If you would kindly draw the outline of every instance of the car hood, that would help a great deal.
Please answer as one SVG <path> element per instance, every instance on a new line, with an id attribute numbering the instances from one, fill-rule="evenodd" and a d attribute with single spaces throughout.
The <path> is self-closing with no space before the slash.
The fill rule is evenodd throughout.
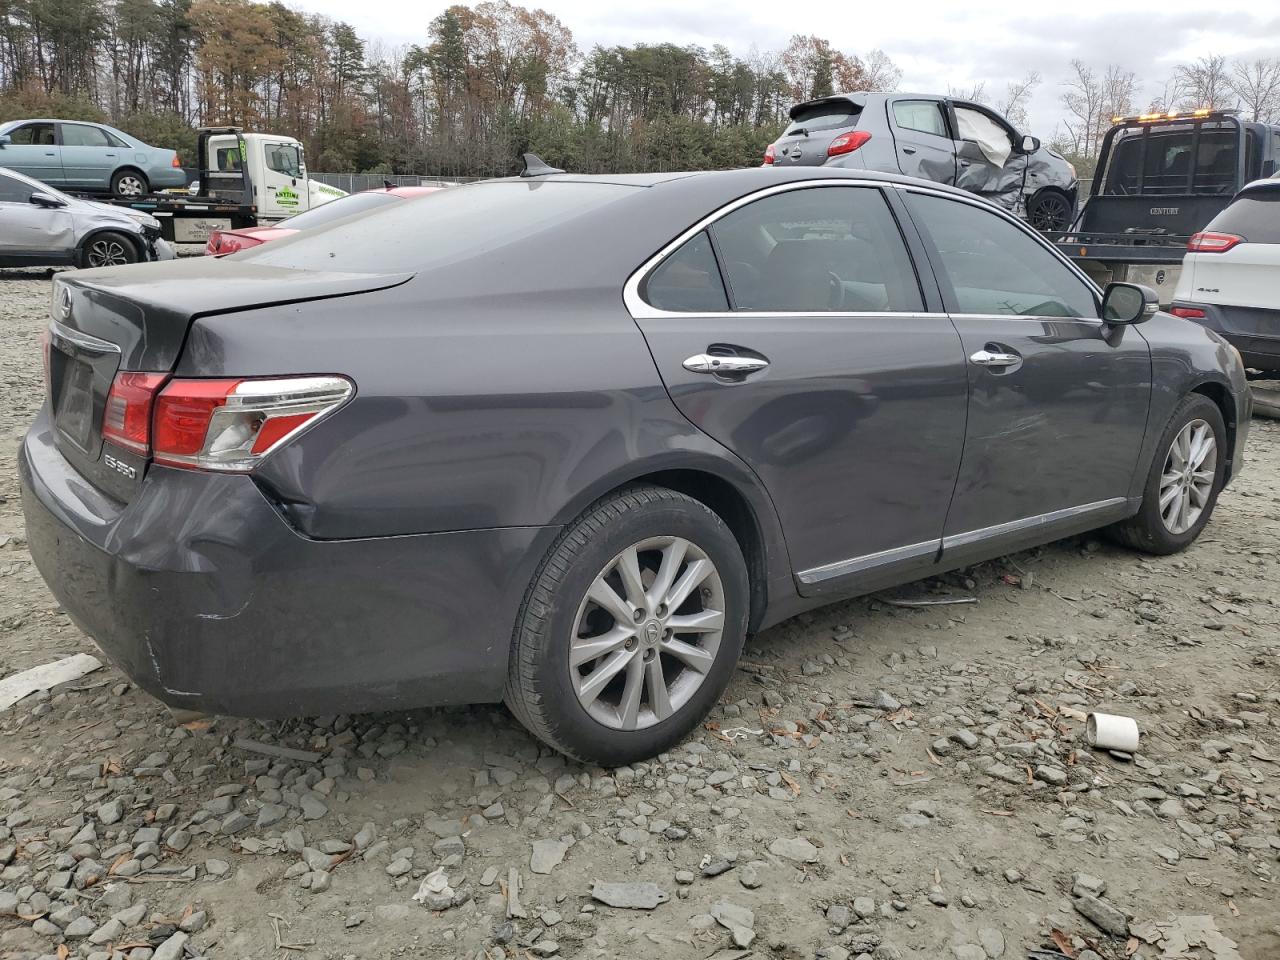
<path id="1" fill-rule="evenodd" d="M 98 218 L 107 219 L 122 223 L 139 225 L 155 229 L 159 229 L 159 223 L 155 218 L 140 211 L 127 210 L 123 208 L 102 202 L 82 200 L 77 202 L 77 211 L 93 215 Z"/>

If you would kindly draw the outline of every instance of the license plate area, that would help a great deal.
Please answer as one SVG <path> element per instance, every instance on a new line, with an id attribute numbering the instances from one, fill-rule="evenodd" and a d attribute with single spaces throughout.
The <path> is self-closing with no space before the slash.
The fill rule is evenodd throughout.
<path id="1" fill-rule="evenodd" d="M 101 428 L 107 395 L 120 362 L 119 348 L 115 345 L 54 324 L 50 330 L 49 377 L 50 401 L 54 424 L 60 439 L 67 442 L 88 459 L 97 460 L 102 447 Z"/>

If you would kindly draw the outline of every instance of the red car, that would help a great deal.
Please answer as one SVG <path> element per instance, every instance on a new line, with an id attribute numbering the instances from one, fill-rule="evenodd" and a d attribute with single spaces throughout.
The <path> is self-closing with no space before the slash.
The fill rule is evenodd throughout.
<path id="1" fill-rule="evenodd" d="M 211 233 L 205 251 L 205 255 L 220 256 L 230 254 L 271 241 L 291 236 L 300 231 L 309 229 L 373 209 L 394 201 L 419 197 L 443 188 L 433 186 L 402 186 L 380 188 L 348 195 L 331 201 L 313 209 L 288 218 L 275 225 L 229 230 L 216 230 Z"/>

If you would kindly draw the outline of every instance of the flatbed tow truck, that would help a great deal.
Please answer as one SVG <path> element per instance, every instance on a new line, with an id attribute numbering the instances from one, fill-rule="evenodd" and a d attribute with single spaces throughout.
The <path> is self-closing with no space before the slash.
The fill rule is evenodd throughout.
<path id="1" fill-rule="evenodd" d="M 1090 194 L 1069 229 L 1044 234 L 1102 286 L 1111 281 L 1139 282 L 1156 289 L 1164 306 L 1171 301 L 1189 239 L 1223 209 L 1244 183 L 1274 174 L 1280 167 L 1280 126 L 1241 121 L 1234 111 L 1201 109 L 1112 118 L 1113 125 L 1104 137 Z"/>
<path id="2" fill-rule="evenodd" d="M 342 190 L 310 180 L 307 174 L 301 143 L 292 137 L 247 132 L 238 126 L 200 128 L 197 132 L 197 183 L 190 192 L 166 191 L 135 197 L 90 198 L 143 211 L 160 221 L 163 238 L 174 243 L 205 243 L 212 232 L 270 224 L 346 194 Z"/>

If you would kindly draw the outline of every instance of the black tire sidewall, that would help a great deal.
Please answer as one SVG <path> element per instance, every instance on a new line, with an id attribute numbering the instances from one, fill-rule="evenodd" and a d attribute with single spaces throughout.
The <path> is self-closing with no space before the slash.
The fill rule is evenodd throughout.
<path id="1" fill-rule="evenodd" d="M 115 197 L 127 198 L 127 196 L 121 193 L 119 189 L 120 180 L 127 176 L 133 176 L 138 178 L 141 182 L 143 186 L 142 194 L 145 195 L 149 190 L 149 180 L 142 172 L 130 169 L 123 169 L 113 174 L 110 183 L 110 191 Z"/>
<path id="2" fill-rule="evenodd" d="M 1137 518 L 1141 523 L 1145 537 L 1154 551 L 1165 554 L 1179 552 L 1195 541 L 1210 520 L 1223 484 L 1228 453 L 1226 425 L 1221 412 L 1217 405 L 1207 397 L 1194 393 L 1182 402 L 1167 425 L 1155 450 L 1144 491 L 1143 502 Z M 1209 499 L 1196 523 L 1187 531 L 1181 534 L 1172 534 L 1165 525 L 1159 509 L 1159 486 L 1165 463 L 1174 439 L 1186 424 L 1197 419 L 1205 420 L 1213 431 L 1217 448 L 1214 482 Z"/>
<path id="3" fill-rule="evenodd" d="M 698 502 L 681 497 L 626 510 L 621 518 L 590 538 L 582 549 L 573 550 L 566 572 L 554 590 L 552 604 L 539 624 L 537 682 L 544 717 L 557 743 L 574 756 L 612 767 L 652 756 L 676 744 L 711 710 L 735 671 L 745 635 L 749 605 L 749 582 L 742 554 L 735 538 L 718 516 Z M 568 664 L 569 641 L 579 607 L 593 579 L 625 548 L 648 537 L 680 536 L 694 543 L 708 555 L 719 573 L 725 594 L 725 622 L 715 663 L 693 697 L 669 719 L 642 730 L 622 731 L 603 726 L 583 709 L 571 685 Z"/>
<path id="4" fill-rule="evenodd" d="M 1069 203 L 1066 197 L 1052 191 L 1044 191 L 1034 196 L 1029 206 L 1029 212 L 1028 219 L 1034 220 L 1041 208 L 1047 204 L 1060 205 L 1063 222 L 1054 227 L 1048 227 L 1044 229 L 1066 229 L 1070 218 Z"/>

